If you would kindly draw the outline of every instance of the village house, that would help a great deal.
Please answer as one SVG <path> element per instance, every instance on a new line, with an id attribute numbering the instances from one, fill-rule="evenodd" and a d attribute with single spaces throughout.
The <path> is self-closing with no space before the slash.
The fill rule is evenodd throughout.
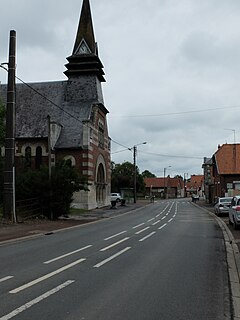
<path id="1" fill-rule="evenodd" d="M 16 173 L 25 166 L 37 170 L 42 165 L 48 165 L 50 159 L 52 167 L 57 162 L 63 159 L 70 160 L 73 166 L 87 179 L 89 191 L 81 191 L 75 194 L 73 203 L 74 207 L 90 209 L 105 206 L 110 203 L 110 183 L 111 179 L 110 164 L 110 139 L 108 135 L 107 116 L 108 111 L 104 104 L 101 83 L 105 81 L 104 77 L 103 66 L 99 57 L 97 45 L 95 40 L 89 0 L 83 0 L 81 14 L 75 42 L 72 53 L 67 59 L 65 75 L 67 79 L 63 81 L 46 82 L 25 84 L 20 82 L 16 86 L 16 110 L 15 155 Z M 0 96 L 6 104 L 7 85 L 0 85 Z"/>
<path id="2" fill-rule="evenodd" d="M 181 178 L 170 178 L 170 176 L 168 176 L 164 178 L 161 177 L 157 178 L 145 178 L 144 181 L 146 190 L 146 194 L 150 197 L 155 196 L 153 197 L 160 198 L 175 198 L 184 197 L 184 186 L 183 179 Z"/>
<path id="3" fill-rule="evenodd" d="M 214 203 L 217 197 L 233 196 L 239 194 L 240 194 L 240 144 L 223 144 L 222 146 L 218 145 L 218 150 L 214 153 L 211 159 L 204 158 L 204 162 L 203 166 L 204 172 L 204 180 L 205 188 L 208 189 L 208 196 L 206 199 L 210 203 Z"/>
<path id="4" fill-rule="evenodd" d="M 190 179 L 187 180 L 185 184 L 185 189 L 187 198 L 188 197 L 194 195 L 201 197 L 204 195 L 204 175 L 191 175 Z"/>

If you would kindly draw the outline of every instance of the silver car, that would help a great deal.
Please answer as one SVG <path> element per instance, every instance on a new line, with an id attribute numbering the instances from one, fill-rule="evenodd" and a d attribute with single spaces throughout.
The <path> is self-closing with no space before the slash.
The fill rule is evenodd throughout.
<path id="1" fill-rule="evenodd" d="M 239 195 L 232 197 L 231 205 L 229 209 L 229 224 L 233 225 L 235 230 L 236 229 L 240 226 L 240 195 Z"/>
<path id="2" fill-rule="evenodd" d="M 220 216 L 221 215 L 228 214 L 229 212 L 229 208 L 231 204 L 232 198 L 233 197 L 219 197 L 215 205 L 214 206 L 214 210 L 216 215 Z"/>

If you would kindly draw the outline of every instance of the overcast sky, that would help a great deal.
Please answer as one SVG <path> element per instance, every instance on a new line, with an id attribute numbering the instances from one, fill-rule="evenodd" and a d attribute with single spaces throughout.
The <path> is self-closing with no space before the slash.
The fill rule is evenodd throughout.
<path id="1" fill-rule="evenodd" d="M 105 104 L 109 111 L 108 120 L 109 134 L 112 139 L 112 160 L 116 163 L 133 160 L 132 152 L 125 149 L 146 141 L 147 145 L 138 145 L 137 164 L 142 172 L 145 168 L 158 176 L 163 176 L 164 167 L 171 176 L 178 174 L 202 174 L 203 157 L 211 157 L 217 149 L 218 144 L 231 143 L 240 141 L 240 127 L 239 123 L 240 97 L 240 0 L 234 0 L 100 0 L 90 0 L 96 40 L 99 48 L 99 55 L 104 67 L 106 81 L 103 85 Z M 51 81 L 67 79 L 64 74 L 66 59 L 72 52 L 78 24 L 82 0 L 1 0 L 0 63 L 8 61 L 8 52 L 9 30 L 14 29 L 17 33 L 17 76 L 27 82 Z M 6 84 L 6 72 L 0 68 L 0 81 Z"/>

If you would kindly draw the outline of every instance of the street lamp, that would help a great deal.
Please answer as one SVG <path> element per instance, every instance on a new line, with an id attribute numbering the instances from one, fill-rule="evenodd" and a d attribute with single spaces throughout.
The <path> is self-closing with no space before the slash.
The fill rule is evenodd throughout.
<path id="1" fill-rule="evenodd" d="M 136 162 L 137 146 L 142 145 L 147 143 L 148 142 L 144 142 L 137 144 L 133 146 L 133 148 L 128 149 L 131 150 L 133 149 L 133 154 L 134 170 L 134 203 L 136 203 L 136 182 L 137 178 L 136 180 L 137 175 Z"/>
<path id="2" fill-rule="evenodd" d="M 166 172 L 167 168 L 170 168 L 172 166 L 167 166 L 169 167 L 165 167 L 164 170 L 164 199 L 166 199 L 166 192 L 165 179 Z"/>

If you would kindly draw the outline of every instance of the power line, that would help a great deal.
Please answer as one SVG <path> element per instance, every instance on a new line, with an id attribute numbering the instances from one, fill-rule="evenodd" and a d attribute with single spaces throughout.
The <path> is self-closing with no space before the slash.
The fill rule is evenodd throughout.
<path id="1" fill-rule="evenodd" d="M 179 158 L 194 159 L 203 159 L 203 157 L 188 156 L 178 155 L 171 155 L 161 154 L 148 152 L 142 151 L 138 151 L 144 154 L 147 154 L 157 156 L 164 157 Z"/>
<path id="2" fill-rule="evenodd" d="M 151 117 L 156 117 L 165 116 L 178 115 L 187 114 L 198 113 L 214 111 L 226 109 L 233 109 L 240 108 L 240 106 L 227 106 L 225 107 L 220 107 L 212 108 L 197 110 L 183 111 L 177 112 L 173 112 L 157 114 L 148 114 L 124 115 L 111 115 L 109 116 L 113 118 L 115 117 L 128 118 L 132 118 Z"/>

